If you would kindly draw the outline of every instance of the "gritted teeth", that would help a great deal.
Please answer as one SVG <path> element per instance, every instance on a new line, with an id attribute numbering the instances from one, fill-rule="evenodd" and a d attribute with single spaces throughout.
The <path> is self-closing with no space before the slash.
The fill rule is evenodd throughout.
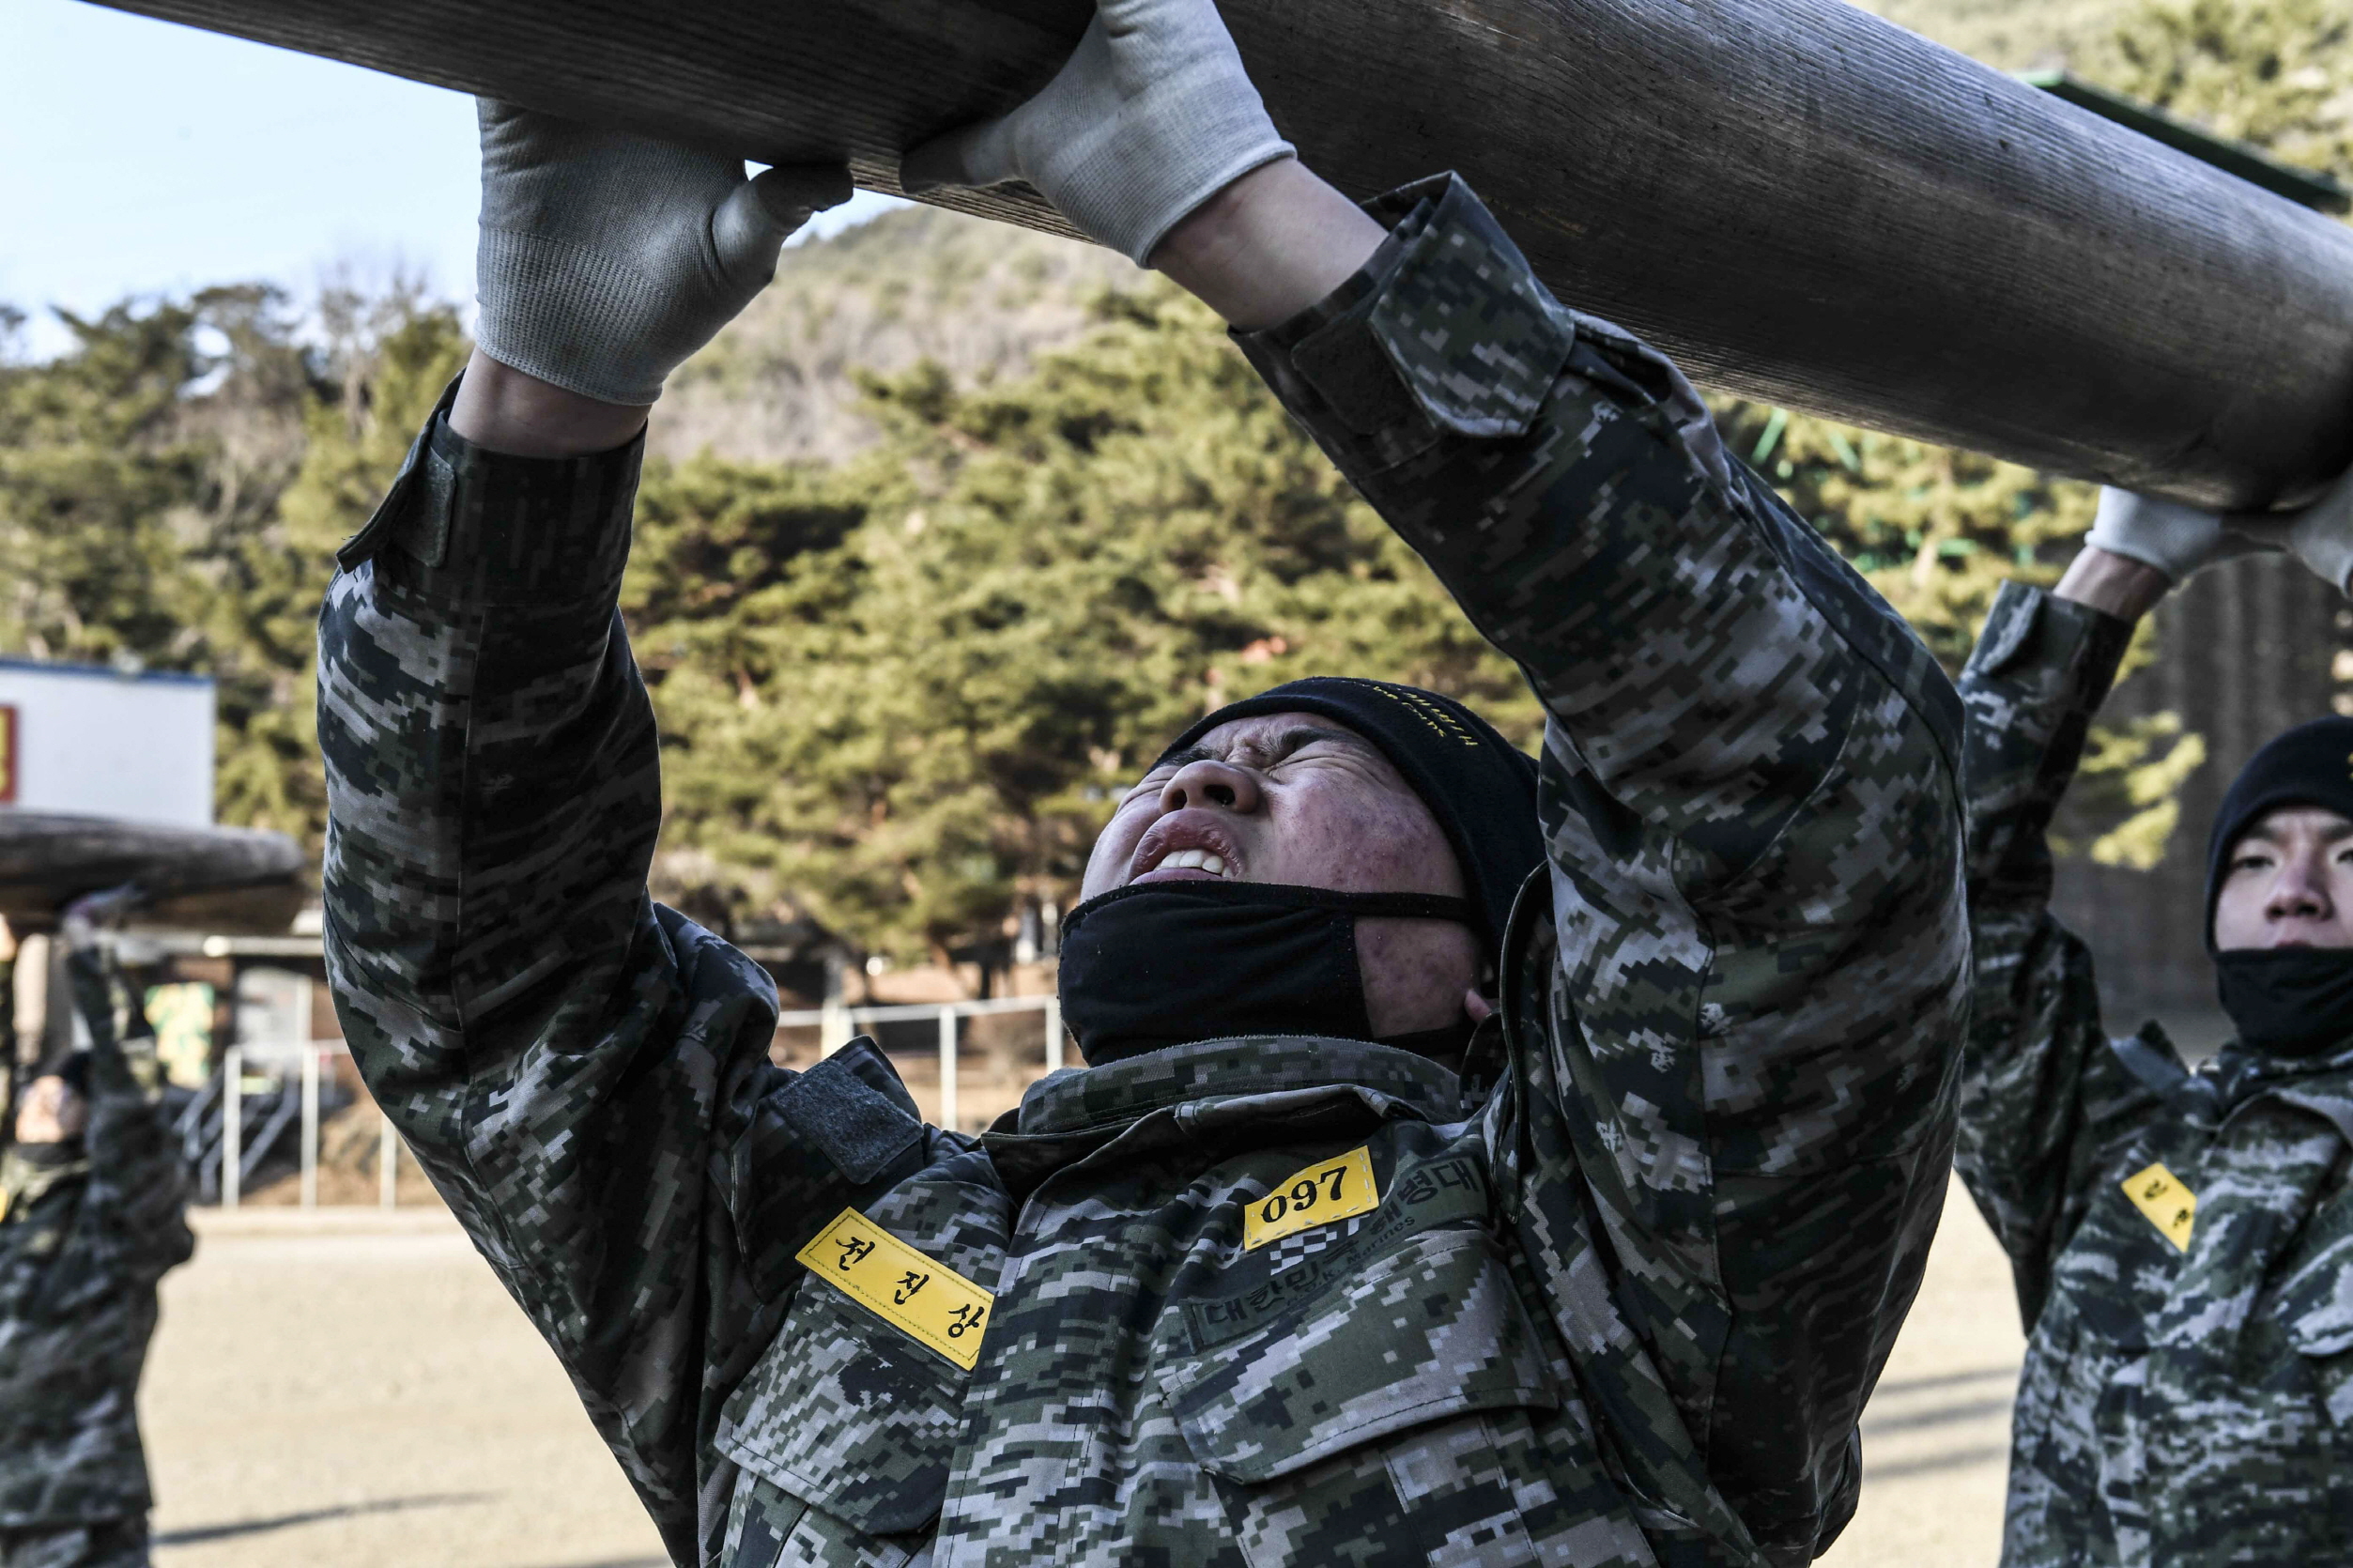
<path id="1" fill-rule="evenodd" d="M 1197 869 L 1221 877 L 1226 875 L 1226 863 L 1221 855 L 1199 849 L 1183 849 L 1172 853 L 1161 860 L 1155 869 Z"/>

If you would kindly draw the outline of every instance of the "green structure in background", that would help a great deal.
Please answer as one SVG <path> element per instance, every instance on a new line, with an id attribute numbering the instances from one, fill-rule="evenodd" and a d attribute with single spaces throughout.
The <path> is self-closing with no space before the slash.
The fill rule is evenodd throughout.
<path id="1" fill-rule="evenodd" d="M 165 1082 L 180 1087 L 200 1088 L 208 1081 L 212 1070 L 212 1040 L 216 1004 L 215 990 L 210 984 L 191 981 L 149 986 L 146 992 L 146 1012 L 154 1031 L 156 1055 Z"/>
<path id="2" fill-rule="evenodd" d="M 2076 106 L 2130 129 L 2274 193 L 2314 209 L 2342 215 L 2353 210 L 2353 192 L 2332 176 L 2286 164 L 2244 143 L 2213 134 L 2154 107 L 2079 79 L 2063 69 L 2041 69 L 2017 73 L 2020 80 Z"/>

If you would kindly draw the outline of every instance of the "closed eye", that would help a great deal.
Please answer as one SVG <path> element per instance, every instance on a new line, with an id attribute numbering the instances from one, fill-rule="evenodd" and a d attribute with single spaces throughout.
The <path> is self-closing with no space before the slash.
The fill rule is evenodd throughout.
<path id="1" fill-rule="evenodd" d="M 1334 750 L 1366 752 L 1373 748 L 1353 733 L 1315 728 L 1301 727 L 1287 730 L 1278 739 L 1275 756 L 1263 766 L 1269 771 L 1294 761 L 1327 757 Z"/>

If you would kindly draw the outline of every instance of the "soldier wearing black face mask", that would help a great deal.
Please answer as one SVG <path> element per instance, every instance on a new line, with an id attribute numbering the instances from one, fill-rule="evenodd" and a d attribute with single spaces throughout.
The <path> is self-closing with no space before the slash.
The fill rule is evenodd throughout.
<path id="1" fill-rule="evenodd" d="M 1363 918 L 1450 923 L 1475 937 L 1478 963 L 1470 990 L 1490 992 L 1513 900 L 1542 862 L 1536 764 L 1463 705 L 1435 694 L 1376 681 L 1317 678 L 1290 684 L 1214 712 L 1176 738 L 1146 779 L 1170 776 L 1206 751 L 1199 743 L 1246 720 L 1299 714 L 1331 720 L 1378 752 L 1437 824 L 1462 877 L 1460 893 L 1341 885 L 1346 877 L 1319 877 L 1317 886 L 1239 879 L 1240 865 L 1192 880 L 1123 881 L 1076 906 L 1064 923 L 1060 979 L 1065 1019 L 1090 1065 L 1188 1041 L 1253 1034 L 1294 1034 L 1377 1041 L 1462 1067 L 1477 1022 L 1467 1006 L 1444 1022 L 1385 1031 L 1372 1019 L 1357 925 Z M 1165 842 L 1130 851 L 1130 863 L 1098 880 L 1144 876 L 1169 858 Z"/>
<path id="2" fill-rule="evenodd" d="M 328 971 L 356 1063 L 480 1248 L 553 1345 L 681 1564 L 1066 1565 L 1807 1563 L 1839 1532 L 1860 1484 L 1856 1420 L 1914 1291 L 1943 1200 L 1967 976 L 1954 692 L 1911 632 L 1725 447 L 1693 387 L 1655 350 L 1548 294 L 1468 186 L 1440 173 L 1360 208 L 1291 159 L 1210 0 L 1109 0 L 1056 79 L 1008 119 L 909 151 L 907 187 L 1025 179 L 1085 233 L 1166 272 L 1232 323 L 1238 350 L 1528 681 L 1548 720 L 1538 763 L 1444 697 L 1372 681 L 1299 683 L 1203 719 L 1116 804 L 1065 933 L 1063 1000 L 1090 1065 L 1046 1081 L 986 1132 L 925 1126 L 884 1053 L 856 1043 L 801 1074 L 770 1066 L 774 990 L 745 956 L 647 895 L 661 808 L 654 716 L 616 611 L 642 427 L 666 374 L 759 289 L 785 227 L 848 180 L 771 169 L 485 103 L 480 348 L 331 584 L 320 620 L 319 728 L 331 817 L 323 873 Z"/>
<path id="3" fill-rule="evenodd" d="M 2236 1039 L 2192 1074 L 2153 1022 L 2130 1039 L 2108 1038 L 2087 949 L 2048 913 L 2053 869 L 2045 834 L 2139 618 L 2190 571 L 2255 547 L 2286 547 L 2342 589 L 2353 561 L 2353 489 L 2345 486 L 2291 519 L 2230 519 L 2110 491 L 2084 550 L 2053 592 L 2006 585 L 1962 679 L 1972 811 L 1970 874 L 1977 978 L 1957 1167 L 2010 1256 L 2030 1344 L 2016 1412 L 2004 1565 L 2337 1563 L 2353 1560 L 2353 719 L 2330 716 L 2291 730 L 2259 751 L 2232 787 L 2212 827 L 2204 921 Z"/>
<path id="4" fill-rule="evenodd" d="M 106 958 L 79 916 L 67 921 L 73 1003 L 89 1030 L 91 1045 L 38 1068 L 19 1102 L 13 1141 L 0 1157 L 0 1568 L 146 1568 L 152 1498 L 136 1414 L 136 1393 L 157 1317 L 157 1285 L 163 1273 L 191 1257 L 194 1240 L 185 1222 L 186 1181 L 167 1121 L 136 1083 L 121 1049 Z"/>

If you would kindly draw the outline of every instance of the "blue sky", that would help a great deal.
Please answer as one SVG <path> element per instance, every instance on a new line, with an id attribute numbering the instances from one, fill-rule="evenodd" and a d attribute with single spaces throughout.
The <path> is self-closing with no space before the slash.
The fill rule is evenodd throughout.
<path id="1" fill-rule="evenodd" d="M 328 268 L 345 264 L 363 280 L 421 270 L 441 296 L 470 300 L 475 186 L 473 108 L 461 95 L 72 0 L 0 0 L 0 300 L 35 314 L 28 347 L 53 353 L 66 339 L 43 307 L 93 311 L 129 295 L 181 292 L 209 284 L 262 279 L 309 296 Z M 829 229 L 891 205 L 865 194 L 827 216 Z"/>

